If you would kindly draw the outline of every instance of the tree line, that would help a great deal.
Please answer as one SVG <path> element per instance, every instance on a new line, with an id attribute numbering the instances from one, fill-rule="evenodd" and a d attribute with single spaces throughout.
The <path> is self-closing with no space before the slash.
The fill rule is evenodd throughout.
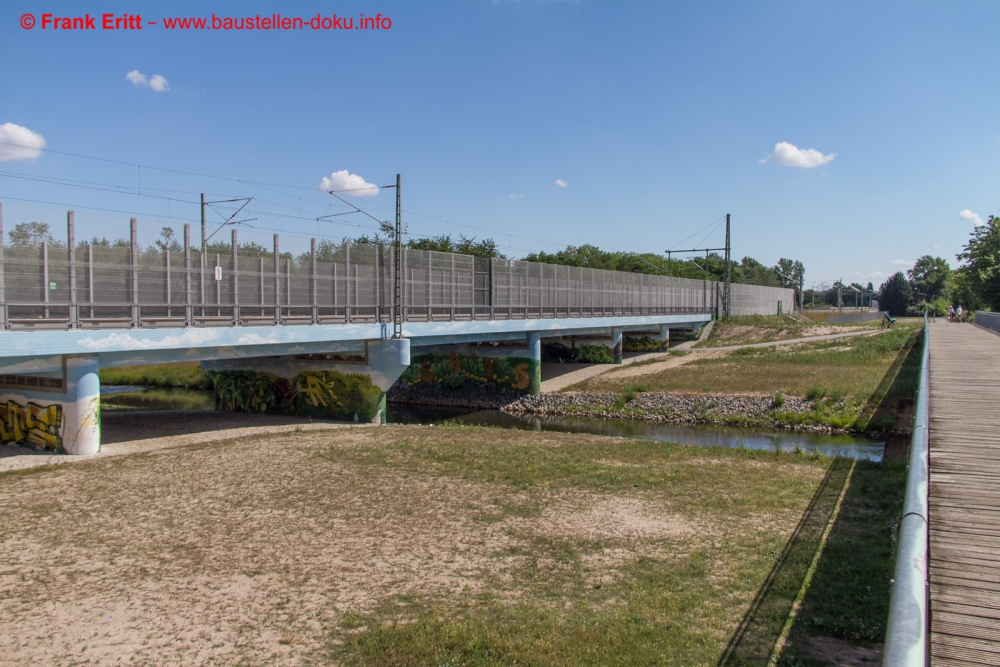
<path id="1" fill-rule="evenodd" d="M 956 258 L 964 263 L 953 270 L 945 259 L 928 255 L 919 258 L 907 273 L 898 272 L 886 280 L 879 289 L 879 307 L 893 315 L 922 315 L 926 310 L 944 316 L 950 307 L 961 306 L 967 311 L 981 310 L 1000 311 L 1000 217 L 991 215 L 985 224 L 974 229 L 968 241 Z"/>

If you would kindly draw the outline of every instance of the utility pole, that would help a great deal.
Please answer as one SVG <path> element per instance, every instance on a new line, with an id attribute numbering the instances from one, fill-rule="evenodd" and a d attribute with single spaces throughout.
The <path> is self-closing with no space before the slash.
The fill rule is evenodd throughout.
<path id="1" fill-rule="evenodd" d="M 206 228 L 205 205 L 205 197 L 204 193 L 201 193 L 200 198 L 200 211 L 201 233 L 201 254 L 204 255 L 206 248 Z"/>
<path id="2" fill-rule="evenodd" d="M 843 301 L 842 297 L 843 287 L 842 277 L 838 282 L 838 312 L 842 313 L 843 307 Z"/>
<path id="3" fill-rule="evenodd" d="M 730 286 L 731 280 L 730 257 L 731 253 L 730 234 L 730 214 L 726 214 L 725 256 L 723 311 L 724 320 L 730 318 Z"/>
<path id="4" fill-rule="evenodd" d="M 396 208 L 394 254 L 394 270 L 393 275 L 394 279 L 393 292 L 393 339 L 399 339 L 403 337 L 402 330 L 402 242 L 401 209 L 401 176 L 397 173 L 396 186 Z"/>

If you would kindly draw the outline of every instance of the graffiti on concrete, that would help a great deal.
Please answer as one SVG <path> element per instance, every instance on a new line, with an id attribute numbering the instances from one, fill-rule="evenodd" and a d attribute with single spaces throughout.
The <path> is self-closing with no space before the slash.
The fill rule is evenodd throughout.
<path id="1" fill-rule="evenodd" d="M 63 424 L 62 406 L 58 404 L 42 405 L 28 401 L 24 405 L 14 400 L 9 400 L 0 406 L 0 441 L 6 443 L 13 442 L 19 445 L 27 445 L 44 450 L 58 452 L 63 451 L 63 442 L 61 433 Z"/>
<path id="2" fill-rule="evenodd" d="M 371 422 L 384 406 L 384 393 L 380 388 L 372 384 L 371 377 L 361 373 L 345 373 L 326 370 L 322 371 L 302 371 L 296 376 L 294 383 L 298 392 L 298 414 L 305 416 L 333 419 L 354 419 L 358 421 Z"/>
<path id="3" fill-rule="evenodd" d="M 426 354 L 413 357 L 411 365 L 400 377 L 400 381 L 411 387 L 421 384 L 437 384 L 452 389 L 458 389 L 468 381 L 487 384 L 491 383 L 526 393 L 537 393 L 539 381 L 539 366 L 536 360 L 524 357 L 488 357 L 455 353 L 448 354 Z"/>
<path id="4" fill-rule="evenodd" d="M 360 373 L 342 373 L 338 371 L 301 371 L 292 380 L 269 373 L 246 370 L 228 370 L 211 373 L 215 386 L 216 408 L 225 411 L 266 413 L 305 416 L 324 419 L 356 419 L 360 421 L 370 421 L 384 408 L 383 391 L 373 384 L 369 375 Z"/>

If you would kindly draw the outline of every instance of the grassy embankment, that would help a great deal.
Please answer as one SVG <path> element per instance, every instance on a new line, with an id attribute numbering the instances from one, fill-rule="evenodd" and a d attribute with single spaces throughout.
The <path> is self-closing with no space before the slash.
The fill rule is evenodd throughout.
<path id="1" fill-rule="evenodd" d="M 735 345 L 777 341 L 820 335 L 877 329 L 879 324 L 879 320 L 848 325 L 828 325 L 823 321 L 804 321 L 783 314 L 783 316 L 749 316 L 733 317 L 728 320 L 716 322 L 707 340 L 699 343 L 694 347 L 699 349 Z"/>
<path id="2" fill-rule="evenodd" d="M 892 427 L 897 401 L 915 395 L 920 363 L 919 324 L 906 322 L 891 331 L 875 335 L 799 344 L 787 347 L 743 348 L 721 357 L 698 359 L 682 366 L 657 372 L 655 364 L 650 364 L 640 376 L 625 370 L 608 372 L 569 387 L 564 391 L 591 392 L 619 392 L 623 398 L 620 407 L 611 410 L 627 415 L 636 411 L 628 402 L 639 392 L 661 392 L 683 394 L 769 394 L 775 397 L 774 412 L 757 421 L 760 425 L 787 424 L 811 424 L 866 431 L 885 431 Z M 799 413 L 780 410 L 784 396 L 796 396 L 811 399 L 813 409 Z M 747 418 L 742 423 L 755 423 Z"/>

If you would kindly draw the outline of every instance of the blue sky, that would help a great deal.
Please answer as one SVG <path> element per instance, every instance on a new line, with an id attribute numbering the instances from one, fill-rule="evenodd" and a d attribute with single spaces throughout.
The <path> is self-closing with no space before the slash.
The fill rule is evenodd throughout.
<path id="1" fill-rule="evenodd" d="M 268 241 L 271 230 L 281 230 L 286 244 L 308 244 L 308 236 L 353 237 L 373 222 L 358 213 L 319 223 L 315 217 L 348 209 L 318 189 L 322 178 L 343 171 L 379 186 L 402 174 L 405 220 L 411 233 L 494 237 L 513 256 L 588 242 L 612 250 L 663 251 L 731 212 L 734 253 L 772 264 L 781 256 L 803 260 L 808 282 L 841 278 L 876 282 L 924 253 L 954 259 L 972 228 L 971 215 L 998 213 L 999 63 L 994 47 L 1000 4 L 891 2 L 549 2 L 543 1 L 219 3 L 39 3 L 16 0 L 0 7 L 0 125 L 9 137 L 42 135 L 48 151 L 13 160 L 10 145 L 0 147 L 0 198 L 8 231 L 18 221 L 43 218 L 59 228 L 66 204 L 76 208 L 80 236 L 125 236 L 128 211 L 138 215 L 143 234 L 151 240 L 162 225 L 197 221 L 198 192 L 216 199 L 255 196 L 240 237 Z M 378 31 L 167 31 L 162 17 L 272 15 L 389 16 L 393 27 Z M 42 12 L 75 16 L 133 12 L 161 23 L 138 31 L 57 31 L 41 28 Z M 391 218 L 392 190 L 354 201 L 377 218 Z M 31 31 L 19 26 L 25 12 L 38 19 Z M 721 245 L 721 226 L 704 243 Z M 211 219 L 232 210 L 218 206 Z M 701 241 L 701 232 L 678 247 Z"/>

